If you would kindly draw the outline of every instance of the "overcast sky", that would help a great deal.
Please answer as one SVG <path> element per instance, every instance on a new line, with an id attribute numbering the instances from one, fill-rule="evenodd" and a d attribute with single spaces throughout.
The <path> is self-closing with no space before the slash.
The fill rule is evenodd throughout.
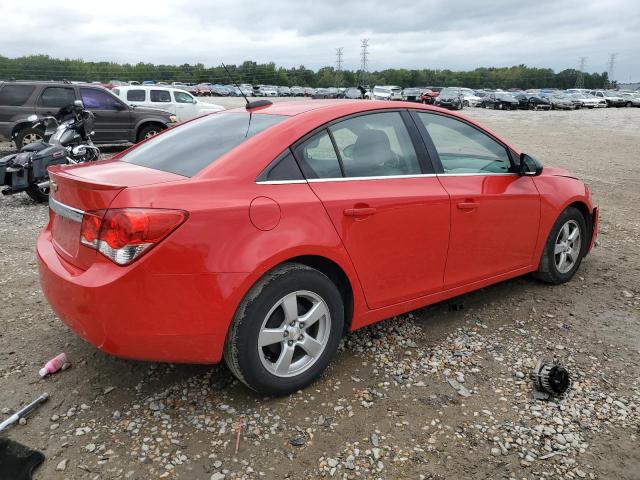
<path id="1" fill-rule="evenodd" d="M 607 71 L 609 53 L 617 53 L 613 78 L 621 82 L 640 81 L 640 0 L 587 0 L 520 2 L 501 0 L 385 0 L 353 2 L 342 0 L 236 0 L 130 1 L 110 0 L 106 2 L 31 0 L 22 3 L 0 0 L 1 55 L 12 57 L 40 53 L 56 57 L 136 63 L 140 61 L 173 64 L 201 62 L 208 66 L 224 62 L 237 63 L 250 59 L 260 62 L 274 61 L 277 65 L 317 67 L 335 64 L 335 47 L 344 47 L 344 68 L 357 69 L 360 64 L 360 38 L 370 38 L 369 69 L 400 68 L 472 69 L 481 66 L 508 66 L 523 63 L 530 66 L 550 67 L 556 70 L 579 67 L 579 57 L 587 56 L 586 71 Z"/>

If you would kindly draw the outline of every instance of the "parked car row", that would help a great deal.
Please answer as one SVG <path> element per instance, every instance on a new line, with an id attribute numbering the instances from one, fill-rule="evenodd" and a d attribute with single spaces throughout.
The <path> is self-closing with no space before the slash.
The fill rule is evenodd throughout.
<path id="1" fill-rule="evenodd" d="M 134 106 L 100 85 L 63 82 L 19 81 L 0 82 L 0 141 L 13 141 L 19 150 L 26 144 L 43 141 L 44 137 L 44 128 L 33 128 L 29 116 L 36 115 L 40 117 L 55 116 L 60 109 L 81 101 L 84 107 L 95 116 L 93 141 L 97 144 L 109 144 L 136 143 L 176 124 L 178 120 L 177 114 L 166 109 L 150 108 L 146 105 Z"/>

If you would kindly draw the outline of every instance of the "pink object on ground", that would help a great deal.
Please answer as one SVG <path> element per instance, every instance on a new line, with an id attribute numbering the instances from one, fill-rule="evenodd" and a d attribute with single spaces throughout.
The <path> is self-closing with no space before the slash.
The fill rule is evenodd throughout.
<path id="1" fill-rule="evenodd" d="M 54 373 L 58 371 L 62 368 L 64 364 L 68 363 L 67 357 L 65 353 L 61 353 L 47 362 L 43 368 L 39 370 L 40 377 L 45 377 L 46 375 Z"/>

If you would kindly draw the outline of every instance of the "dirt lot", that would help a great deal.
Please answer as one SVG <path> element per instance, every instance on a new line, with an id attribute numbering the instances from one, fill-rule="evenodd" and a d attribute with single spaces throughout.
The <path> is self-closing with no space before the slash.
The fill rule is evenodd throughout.
<path id="1" fill-rule="evenodd" d="M 637 204 L 639 197 L 640 109 L 564 112 L 509 112 L 466 109 L 469 114 L 546 163 L 570 169 L 588 182 L 601 209 L 600 245 L 585 261 L 573 282 L 553 288 L 529 278 L 516 279 L 378 324 L 347 336 L 337 358 L 320 381 L 292 397 L 276 399 L 258 397 L 239 385 L 224 366 L 169 365 L 127 361 L 107 356 L 76 337 L 55 317 L 39 290 L 33 240 L 47 220 L 47 209 L 22 195 L 0 199 L 0 406 L 4 415 L 47 390 L 52 398 L 23 425 L 12 427 L 7 436 L 43 451 L 47 458 L 34 479 L 169 479 L 294 478 L 528 479 L 569 478 L 640 479 L 640 215 Z M 575 383 L 566 398 L 550 402 L 532 400 L 530 382 L 524 378 L 539 357 L 555 355 L 567 364 Z M 74 366 L 42 381 L 37 372 L 46 360 L 65 350 Z M 472 395 L 460 396 L 446 378 L 461 380 Z M 238 455 L 234 454 L 238 423 L 243 422 Z"/>

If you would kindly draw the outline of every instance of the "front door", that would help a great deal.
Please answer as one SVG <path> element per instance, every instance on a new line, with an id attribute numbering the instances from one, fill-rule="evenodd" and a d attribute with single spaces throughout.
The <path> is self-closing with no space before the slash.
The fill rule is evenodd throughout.
<path id="1" fill-rule="evenodd" d="M 323 203 L 353 263 L 364 291 L 367 304 L 374 309 L 411 299 L 441 290 L 448 243 L 450 215 L 449 196 L 423 158 L 419 159 L 419 145 L 412 141 L 406 124 L 400 112 L 385 112 L 357 116 L 335 123 L 295 148 L 295 154 L 313 190 Z"/>
<path id="2" fill-rule="evenodd" d="M 440 161 L 438 178 L 451 197 L 451 234 L 444 283 L 445 289 L 467 284 L 531 265 L 538 232 L 540 216 L 540 197 L 532 178 L 516 174 L 508 150 L 504 145 L 478 128 L 451 116 L 421 112 L 415 114 L 419 123 L 423 125 Z"/>
<path id="3" fill-rule="evenodd" d="M 173 93 L 175 100 L 176 115 L 177 115 L 179 121 L 186 121 L 198 115 L 198 109 L 196 101 L 194 97 L 188 93 L 183 91 L 178 90 L 174 90 Z"/>
<path id="4" fill-rule="evenodd" d="M 114 95 L 100 88 L 82 87 L 80 90 L 82 100 L 86 109 L 91 111 L 95 117 L 95 124 L 94 128 L 95 134 L 93 138 L 94 142 L 99 143 L 103 142 L 110 143 L 125 142 L 129 141 L 131 126 L 131 114 L 128 107 Z"/>

